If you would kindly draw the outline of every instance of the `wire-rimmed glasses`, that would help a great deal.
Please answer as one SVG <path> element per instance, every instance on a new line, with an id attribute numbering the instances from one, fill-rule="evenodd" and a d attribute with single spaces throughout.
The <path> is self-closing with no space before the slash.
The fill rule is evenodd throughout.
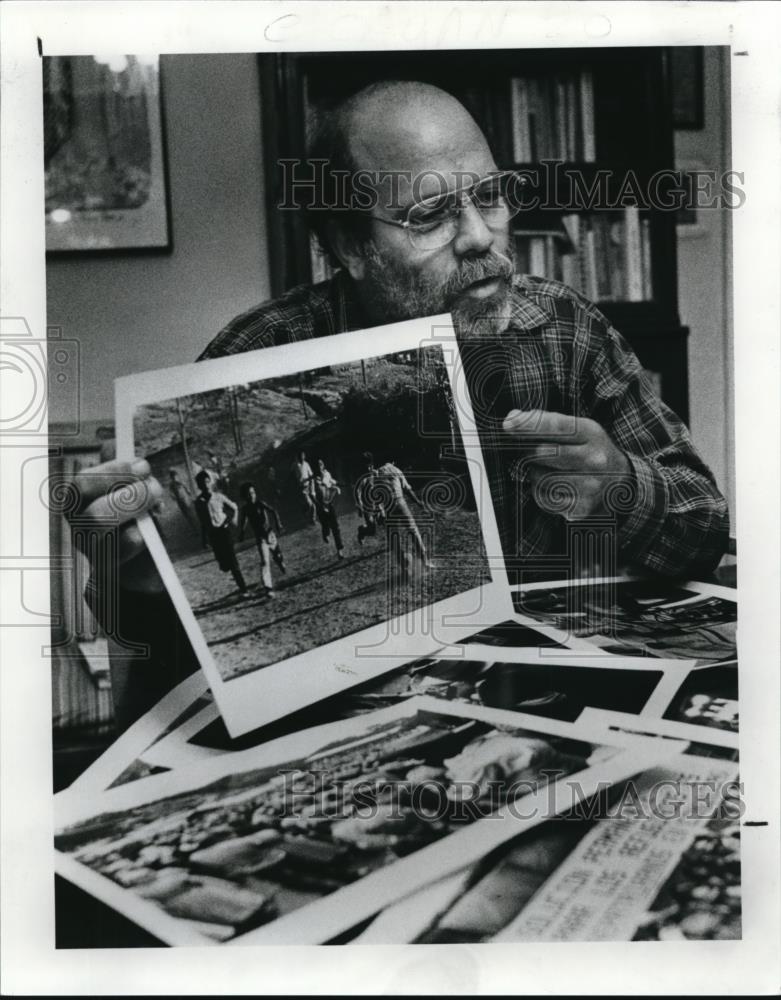
<path id="1" fill-rule="evenodd" d="M 478 180 L 471 185 L 450 191 L 445 191 L 415 202 L 408 210 L 404 219 L 394 220 L 371 214 L 377 221 L 404 229 L 413 248 L 424 251 L 438 249 L 448 244 L 455 238 L 458 231 L 460 217 L 468 202 L 476 206 L 488 227 L 499 229 L 520 211 L 521 205 L 520 193 L 527 179 L 516 171 L 496 171 Z"/>

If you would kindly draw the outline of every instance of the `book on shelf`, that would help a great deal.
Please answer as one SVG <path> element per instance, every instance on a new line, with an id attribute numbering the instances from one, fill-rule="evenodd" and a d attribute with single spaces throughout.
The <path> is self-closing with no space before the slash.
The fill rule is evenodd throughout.
<path id="1" fill-rule="evenodd" d="M 590 224 L 584 227 L 585 247 L 585 266 L 586 284 L 585 293 L 588 298 L 595 302 L 599 300 L 599 290 L 597 280 L 596 237 L 596 232 L 597 226 Z"/>
<path id="2" fill-rule="evenodd" d="M 581 133 L 583 145 L 582 159 L 586 162 L 595 162 L 596 156 L 594 99 L 593 76 L 589 70 L 580 74 L 579 87 L 581 115 Z"/>
<path id="3" fill-rule="evenodd" d="M 642 273 L 642 300 L 646 301 L 652 299 L 653 295 L 652 291 L 651 268 L 651 244 L 650 223 L 650 219 L 641 219 L 641 251 Z"/>
<path id="4" fill-rule="evenodd" d="M 566 150 L 576 152 L 580 127 L 580 112 L 578 100 L 578 89 L 574 78 L 569 77 L 564 79 L 564 117 L 566 125 Z"/>
<path id="5" fill-rule="evenodd" d="M 623 237 L 624 230 L 623 220 L 619 219 L 608 221 L 608 239 L 607 243 L 608 249 L 610 284 L 610 301 L 619 301 L 625 298 L 625 283 Z"/>
<path id="6" fill-rule="evenodd" d="M 626 300 L 631 301 L 642 301 L 643 293 L 643 283 L 639 211 L 635 205 L 624 210 L 625 235 L 624 240 L 624 254 L 626 273 Z"/>
<path id="7" fill-rule="evenodd" d="M 610 279 L 609 228 L 607 221 L 604 217 L 597 217 L 593 222 L 592 226 L 594 247 L 594 287 L 596 294 L 595 301 L 607 301 L 611 299 L 613 292 Z"/>
<path id="8" fill-rule="evenodd" d="M 637 208 L 627 208 L 620 213 L 566 214 L 549 226 L 515 230 L 514 235 L 518 271 L 562 281 L 595 302 L 646 301 L 652 299 L 650 221 L 640 218 Z"/>
<path id="9" fill-rule="evenodd" d="M 525 82 L 518 78 L 512 78 L 510 82 L 511 110 L 511 118 L 513 125 L 511 130 L 512 138 L 512 153 L 513 161 L 517 163 L 530 162 L 531 158 L 528 142 L 529 142 L 528 128 L 523 128 L 517 123 L 528 122 L 528 97 Z"/>
<path id="10" fill-rule="evenodd" d="M 595 162 L 596 154 L 593 76 L 589 70 L 577 73 L 561 74 L 553 76 L 517 76 L 510 79 L 510 104 L 513 160 L 518 163 L 537 162 L 544 159 L 554 159 L 566 161 Z"/>

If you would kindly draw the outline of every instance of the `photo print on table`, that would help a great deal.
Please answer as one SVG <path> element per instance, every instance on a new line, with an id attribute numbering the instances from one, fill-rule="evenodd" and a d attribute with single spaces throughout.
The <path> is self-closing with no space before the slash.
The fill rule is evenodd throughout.
<path id="1" fill-rule="evenodd" d="M 635 716 L 629 713 L 592 707 L 586 707 L 578 720 L 587 725 L 600 725 L 608 731 L 616 731 L 645 736 L 655 736 L 665 739 L 675 739 L 688 742 L 689 746 L 688 752 L 700 756 L 714 756 L 726 760 L 737 761 L 739 756 L 739 734 L 724 727 L 704 726 L 687 720 L 677 721 L 665 716 L 654 718 L 647 715 Z"/>
<path id="2" fill-rule="evenodd" d="M 205 672 L 233 737 L 511 616 L 512 609 L 494 515 L 472 413 L 449 317 L 436 317 L 117 379 L 117 436 L 119 457 L 143 456 L 168 492 L 161 511 L 141 520 L 141 529 Z"/>
<path id="3" fill-rule="evenodd" d="M 683 723 L 713 728 L 737 734 L 739 730 L 738 673 L 736 665 L 718 665 L 693 669 L 682 682 L 663 714 L 663 718 Z"/>
<path id="4" fill-rule="evenodd" d="M 232 739 L 216 706 L 206 694 L 189 711 L 184 711 L 179 722 L 139 751 L 137 759 L 123 769 L 114 785 L 144 777 L 158 769 L 174 769 L 234 751 L 246 749 L 290 736 L 297 727 L 308 728 L 364 715 L 422 695 L 575 722 L 586 705 L 641 712 L 670 669 L 678 666 L 678 661 L 645 661 L 605 656 L 604 666 L 596 666 L 593 657 L 559 663 L 536 657 L 531 649 L 525 663 L 491 662 L 459 658 L 425 657 L 330 697 L 278 721 Z"/>
<path id="5" fill-rule="evenodd" d="M 422 697 L 354 720 L 294 734 L 288 739 L 92 796 L 58 796 L 55 842 L 57 872 L 169 944 L 189 945 L 233 941 L 245 944 L 322 943 L 340 935 L 421 886 L 478 861 L 510 839 L 680 751 L 680 742 L 647 739 L 545 719 Z"/>
<path id="6" fill-rule="evenodd" d="M 78 788 L 93 787 L 100 791 L 167 770 L 172 770 L 232 752 L 245 750 L 287 737 L 299 730 L 357 717 L 421 695 L 574 722 L 590 708 L 656 717 L 669 700 L 670 692 L 679 685 L 684 661 L 621 657 L 608 654 L 559 657 L 549 655 L 544 636 L 539 635 L 540 647 L 485 646 L 488 628 L 465 638 L 466 656 L 449 657 L 438 652 L 418 659 L 232 739 L 202 674 L 184 681 L 171 695 L 165 713 L 155 707 L 123 737 L 122 745 L 111 749 L 77 781 Z M 505 635 L 515 635 L 507 621 L 496 627 Z"/>
<path id="7" fill-rule="evenodd" d="M 685 582 L 677 583 L 621 577 L 605 577 L 584 581 L 529 584 L 514 588 L 513 601 L 516 612 L 524 623 L 541 630 L 574 650 L 596 649 L 618 655 L 692 659 L 705 663 L 737 662 L 737 603 L 736 590 L 703 582 Z"/>
<path id="8" fill-rule="evenodd" d="M 384 910 L 349 939 L 349 943 L 372 944 L 431 943 L 477 943 L 500 939 L 514 940 L 680 940 L 740 938 L 741 902 L 739 827 L 743 808 L 737 781 L 737 736 L 728 733 L 587 707 L 578 719 L 578 728 L 670 741 L 680 749 L 674 759 L 613 787 L 572 813 L 554 817 L 508 842 L 475 863 L 425 886 Z"/>

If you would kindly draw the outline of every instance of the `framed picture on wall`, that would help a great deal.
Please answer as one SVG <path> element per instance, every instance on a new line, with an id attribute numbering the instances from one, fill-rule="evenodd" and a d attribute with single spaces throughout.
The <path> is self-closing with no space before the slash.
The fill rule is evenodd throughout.
<path id="1" fill-rule="evenodd" d="M 170 221 L 166 173 L 159 56 L 104 56 L 44 57 L 44 141 L 46 240 L 47 251 L 101 251 L 170 248 Z"/>

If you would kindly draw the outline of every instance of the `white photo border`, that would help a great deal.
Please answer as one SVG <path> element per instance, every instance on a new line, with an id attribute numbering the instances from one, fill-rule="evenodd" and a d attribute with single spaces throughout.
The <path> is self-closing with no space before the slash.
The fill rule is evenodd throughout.
<path id="1" fill-rule="evenodd" d="M 156 762 L 146 760 L 145 752 L 152 750 L 160 736 L 170 726 L 199 698 L 209 691 L 208 681 L 200 670 L 184 680 L 158 702 L 114 741 L 103 754 L 69 785 L 66 791 L 82 796 L 104 791 L 136 760 L 152 763 Z M 181 731 L 181 726 L 172 732 Z"/>
<path id="2" fill-rule="evenodd" d="M 738 734 L 718 728 L 678 722 L 662 718 L 652 718 L 641 714 L 637 716 L 625 712 L 587 707 L 581 713 L 577 721 L 590 726 L 602 725 L 609 731 L 618 731 L 672 739 L 715 746 L 734 751 L 739 751 Z"/>

